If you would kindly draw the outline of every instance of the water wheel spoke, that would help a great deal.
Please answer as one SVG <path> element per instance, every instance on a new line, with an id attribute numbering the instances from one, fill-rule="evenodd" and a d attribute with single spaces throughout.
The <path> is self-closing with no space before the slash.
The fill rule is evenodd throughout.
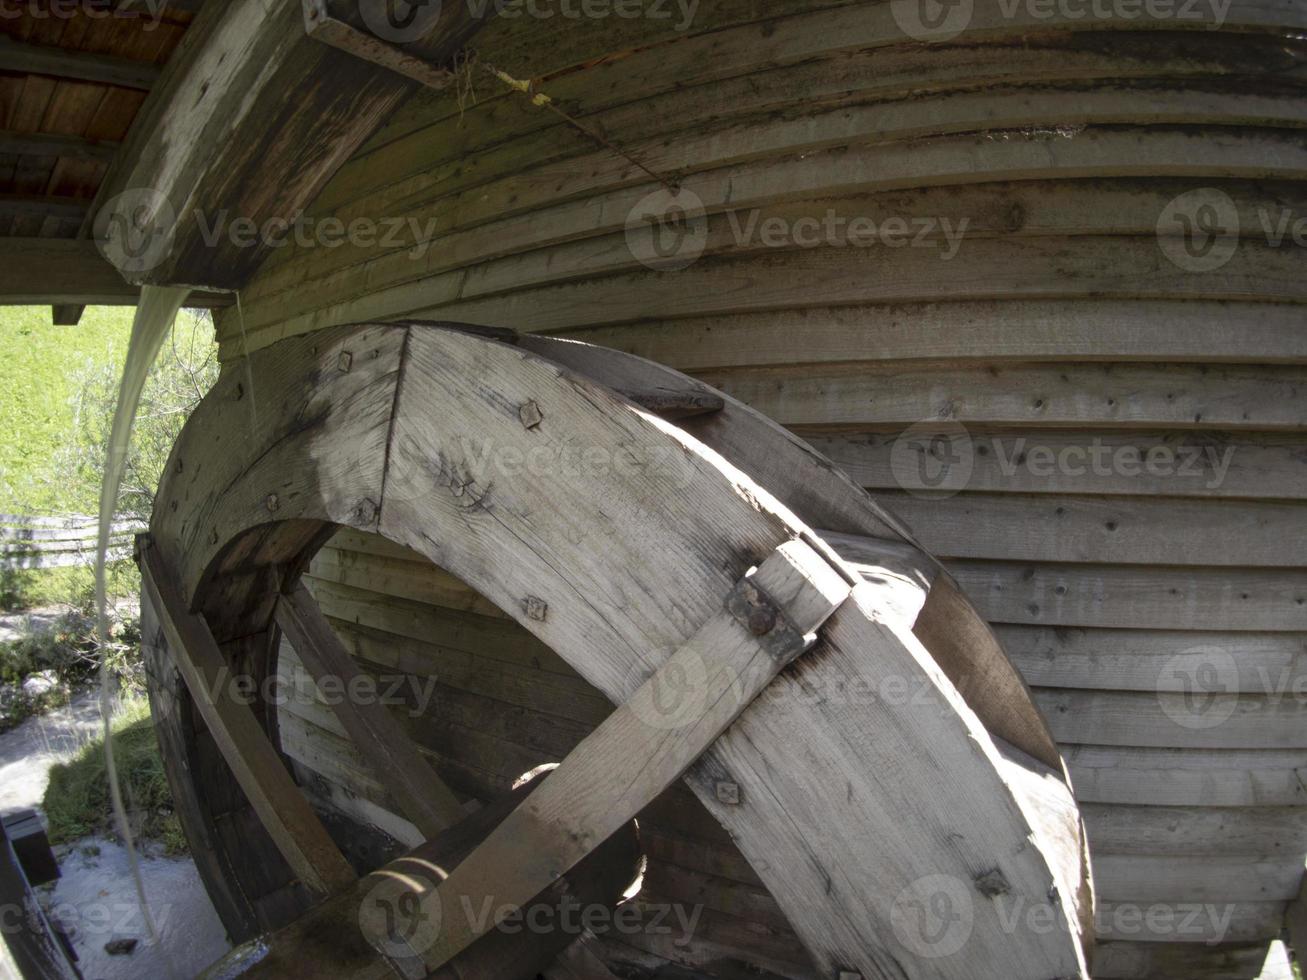
<path id="1" fill-rule="evenodd" d="M 425 949 L 411 950 L 426 971 L 433 973 L 497 924 L 486 916 L 475 922 L 466 909 L 525 907 L 677 780 L 789 663 L 812 644 L 815 632 L 849 595 L 852 586 L 809 546 L 795 539 L 781 546 L 734 588 L 722 607 L 554 770 L 539 789 L 513 812 L 424 899 L 441 928 Z"/>
<path id="2" fill-rule="evenodd" d="M 461 820 L 465 814 L 457 798 L 420 753 L 397 720 L 380 700 L 356 697 L 349 693 L 367 689 L 360 683 L 368 679 L 331 628 L 313 596 L 301 584 L 279 598 L 275 618 L 306 669 L 320 689 L 327 678 L 347 695 L 333 699 L 332 709 L 361 754 L 395 800 L 405 816 L 428 840 Z"/>
<path id="3" fill-rule="evenodd" d="M 143 541 L 140 562 L 143 593 L 155 611 L 177 667 L 217 745 L 261 821 L 295 874 L 310 889 L 325 896 L 343 890 L 357 880 L 354 872 L 291 777 L 249 706 L 234 698 L 227 661 L 202 616 L 189 610 L 176 589 L 177 576 L 165 565 L 158 551 Z"/>

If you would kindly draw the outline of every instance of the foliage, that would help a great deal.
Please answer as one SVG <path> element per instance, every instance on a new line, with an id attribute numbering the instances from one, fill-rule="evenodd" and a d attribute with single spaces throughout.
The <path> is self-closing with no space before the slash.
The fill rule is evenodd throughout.
<path id="1" fill-rule="evenodd" d="M 138 696 L 121 702 L 111 724 L 115 764 L 133 837 L 161 839 L 170 853 L 182 853 L 188 849 L 173 804 L 146 699 Z M 89 742 L 75 758 L 52 769 L 42 808 L 48 820 L 51 842 L 68 843 L 90 835 L 115 836 L 116 827 L 109 793 L 103 740 L 97 739 Z"/>
<path id="2" fill-rule="evenodd" d="M 48 308 L 0 308 L 0 338 L 12 355 L 0 368 L 0 511 L 30 515 L 96 513 L 109 431 L 131 328 L 132 310 L 89 309 L 78 327 L 50 327 Z M 141 402 L 117 518 L 146 522 L 168 453 L 187 416 L 216 379 L 218 371 L 211 318 L 184 310 L 154 365 Z M 93 575 L 89 567 L 0 572 L 0 609 L 21 609 L 58 604 L 85 607 L 93 594 Z M 110 569 L 110 596 L 138 594 L 140 581 L 131 562 L 123 561 Z"/>
<path id="3" fill-rule="evenodd" d="M 6 730 L 32 715 L 67 702 L 70 692 L 85 686 L 94 679 L 101 663 L 106 663 L 125 691 L 138 694 L 144 690 L 144 676 L 139 651 L 141 637 L 138 618 L 114 617 L 111 621 L 109 646 L 102 652 L 95 636 L 95 620 L 90 608 L 68 610 L 47 628 L 30 631 L 16 640 L 0 644 L 0 732 Z M 55 688 L 36 696 L 29 695 L 22 690 L 23 682 L 36 675 L 53 677 Z"/>

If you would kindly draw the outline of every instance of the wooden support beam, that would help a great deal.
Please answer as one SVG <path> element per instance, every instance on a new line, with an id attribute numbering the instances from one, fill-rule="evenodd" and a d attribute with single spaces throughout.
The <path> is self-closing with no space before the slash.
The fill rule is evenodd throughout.
<path id="1" fill-rule="evenodd" d="M 552 772 L 542 787 L 514 812 L 436 888 L 431 907 L 442 910 L 440 932 L 425 950 L 414 950 L 426 971 L 433 973 L 495 925 L 488 921 L 479 925 L 460 912 L 470 895 L 472 908 L 524 905 L 568 871 L 680 777 L 783 670 L 809 646 L 815 632 L 851 594 L 851 584 L 807 544 L 794 540 L 782 545 L 733 590 L 718 613 L 713 616 Z M 722 802 L 739 802 L 739 786 L 723 783 L 717 789 Z M 400 961 L 401 972 L 417 965 Z"/>
<path id="2" fill-rule="evenodd" d="M 85 81 L 147 91 L 151 89 L 162 73 L 160 67 L 152 63 L 20 41 L 8 36 L 0 36 L 0 63 L 6 71 L 46 75 L 58 78 Z"/>
<path id="3" fill-rule="evenodd" d="M 52 307 L 52 323 L 56 326 L 74 326 L 78 325 L 86 307 L 80 304 L 57 304 Z"/>
<path id="4" fill-rule="evenodd" d="M 90 208 L 90 201 L 67 197 L 14 194 L 0 194 L 0 216 L 8 217 L 29 216 L 50 217 L 81 221 L 85 220 Z"/>
<path id="5" fill-rule="evenodd" d="M 139 116 L 100 194 L 107 203 L 128 189 L 149 188 L 155 192 L 146 222 L 136 224 L 134 234 L 167 243 L 157 261 L 142 269 L 125 252 L 114 261 L 132 282 L 240 289 L 271 250 L 266 237 L 207 233 L 220 214 L 264 228 L 271 222 L 291 220 L 416 85 L 412 81 L 309 38 L 300 3 L 234 0 L 207 4 L 194 21 Z M 446 4 L 457 25 L 471 17 L 464 4 Z M 287 92 L 295 93 L 295 112 L 286 111 Z M 112 232 L 108 231 L 109 254 L 115 254 Z"/>
<path id="6" fill-rule="evenodd" d="M 119 147 L 118 142 L 90 140 L 73 136 L 45 133 L 21 133 L 0 129 L 0 154 L 10 154 L 24 156 L 47 156 L 86 160 L 108 160 L 113 158 Z"/>
<path id="7" fill-rule="evenodd" d="M 428 840 L 462 820 L 464 813 L 458 799 L 427 762 L 383 703 L 348 696 L 335 699 L 334 711 L 354 743 L 409 819 Z M 348 693 L 361 689 L 358 682 L 366 677 L 332 630 L 315 600 L 301 584 L 291 593 L 280 597 L 275 618 L 305 667 L 320 688 L 325 678 L 332 678 L 336 687 Z"/>
<path id="8" fill-rule="evenodd" d="M 286 769 L 249 707 L 233 699 L 228 664 L 201 615 L 190 612 L 176 588 L 177 578 L 146 540 L 141 550 L 140 566 L 144 596 L 155 611 L 175 662 L 200 713 L 247 798 L 289 865 L 307 887 L 326 896 L 349 888 L 357 878 Z"/>
<path id="9" fill-rule="evenodd" d="M 0 305 L 136 305 L 141 288 L 125 281 L 117 270 L 103 256 L 90 239 L 0 238 Z M 213 308 L 233 304 L 232 294 L 196 292 L 187 301 L 188 306 Z"/>

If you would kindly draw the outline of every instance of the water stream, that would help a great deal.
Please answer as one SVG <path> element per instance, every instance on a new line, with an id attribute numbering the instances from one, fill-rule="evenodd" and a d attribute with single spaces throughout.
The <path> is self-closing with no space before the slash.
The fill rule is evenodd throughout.
<path id="1" fill-rule="evenodd" d="M 95 569 L 98 640 L 102 649 L 107 649 L 109 635 L 106 566 L 109 538 L 129 451 L 131 435 L 144 386 L 158 353 L 190 291 L 186 288 L 147 286 L 142 287 L 132 329 L 108 445 L 99 505 L 99 530 Z M 145 896 L 135 847 L 127 820 L 113 757 L 111 734 L 112 707 L 114 688 L 112 673 L 107 666 L 101 666 L 100 701 L 108 781 L 119 834 L 126 848 L 141 908 L 151 944 L 158 945 L 158 934 Z"/>

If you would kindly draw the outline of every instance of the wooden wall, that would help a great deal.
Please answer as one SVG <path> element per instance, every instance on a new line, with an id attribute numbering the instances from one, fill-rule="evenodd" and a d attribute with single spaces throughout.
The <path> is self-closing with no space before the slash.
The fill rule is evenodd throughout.
<path id="1" fill-rule="evenodd" d="M 919 44 L 897 24 L 902 5 L 721 0 L 683 32 L 654 21 L 504 21 L 486 30 L 479 54 L 517 77 L 532 77 L 572 115 L 703 201 L 702 256 L 680 271 L 650 269 L 628 248 L 627 216 L 658 185 L 630 163 L 477 75 L 474 100 L 423 92 L 404 106 L 318 197 L 312 217 L 436 220 L 429 251 L 364 244 L 280 249 L 219 324 L 224 358 L 333 323 L 414 315 L 548 331 L 634 351 L 702 377 L 805 435 L 896 511 L 949 563 L 1026 675 L 1065 750 L 1089 827 L 1101 905 L 1098 977 L 1252 977 L 1301 880 L 1307 835 L 1307 563 L 1301 556 L 1307 519 L 1307 263 L 1291 229 L 1307 215 L 1306 7 L 1279 0 L 1235 0 L 1218 29 L 1184 19 L 1035 17 L 1031 6 L 976 2 L 971 28 L 948 43 Z M 439 708 L 413 730 L 467 793 L 487 792 L 509 770 L 563 754 L 608 708 L 554 657 L 432 570 L 358 536 L 345 536 L 313 564 L 314 587 L 342 633 L 372 665 L 439 677 Z M 707 897 L 699 968 L 743 956 L 781 975 L 804 976 L 769 899 L 711 828 L 668 829 L 659 889 Z M 354 765 L 325 715 L 308 708 L 282 722 L 283 745 L 340 805 L 380 822 L 376 781 Z M 736 234 L 755 208 L 760 219 L 845 216 L 936 220 L 922 244 L 775 246 Z M 942 419 L 967 465 L 949 496 L 921 495 L 902 465 Z M 1183 219 L 1208 229 L 1217 216 L 1223 253 L 1184 252 Z M 956 254 L 937 229 L 968 224 Z"/>

